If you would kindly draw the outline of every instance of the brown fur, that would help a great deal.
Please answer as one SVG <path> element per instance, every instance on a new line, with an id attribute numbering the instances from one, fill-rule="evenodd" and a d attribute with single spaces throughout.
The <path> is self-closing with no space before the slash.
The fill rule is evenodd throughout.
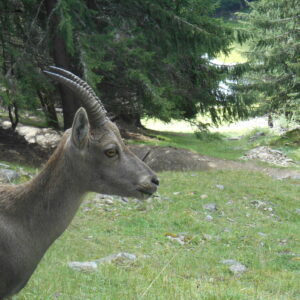
<path id="1" fill-rule="evenodd" d="M 56 150 L 40 173 L 29 182 L 15 186 L 5 185 L 0 185 L 0 299 L 13 295 L 23 288 L 34 271 L 40 260 L 49 247 L 65 230 L 74 216 L 81 202 L 83 195 L 88 191 L 125 196 L 132 196 L 140 198 L 144 198 L 155 192 L 158 182 L 156 177 L 149 167 L 147 166 L 126 148 L 115 125 L 108 121 L 100 128 L 89 130 L 89 122 L 85 111 L 81 108 L 77 113 L 71 130 L 66 132 Z M 118 156 L 109 158 L 105 153 L 110 148 L 117 149 Z"/>

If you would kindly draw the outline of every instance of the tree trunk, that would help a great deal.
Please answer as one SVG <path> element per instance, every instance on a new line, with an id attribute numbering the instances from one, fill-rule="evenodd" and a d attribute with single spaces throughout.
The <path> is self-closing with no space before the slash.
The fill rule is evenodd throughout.
<path id="1" fill-rule="evenodd" d="M 15 101 L 13 101 L 12 104 L 9 104 L 8 107 L 9 118 L 11 122 L 12 126 L 11 127 L 12 131 L 16 131 L 15 130 L 19 122 L 19 118 L 18 109 L 17 105 Z M 14 117 L 13 115 L 14 113 Z"/>
<path id="2" fill-rule="evenodd" d="M 51 98 L 49 94 L 45 96 L 43 92 L 39 90 L 37 90 L 37 94 L 40 100 L 46 119 L 47 125 L 49 127 L 51 127 L 58 130 L 59 128 L 59 124 L 56 112 L 54 103 L 50 100 Z"/>
<path id="3" fill-rule="evenodd" d="M 137 113 L 132 113 L 130 114 L 125 111 L 126 112 L 117 115 L 114 120 L 117 124 L 120 129 L 127 130 L 135 132 L 139 130 L 139 129 L 143 129 L 144 127 L 141 122 L 140 115 Z"/>
<path id="4" fill-rule="evenodd" d="M 273 122 L 273 118 L 271 114 L 268 114 L 268 126 L 271 128 L 275 127 L 274 126 Z"/>
<path id="5" fill-rule="evenodd" d="M 59 18 L 53 10 L 57 4 L 57 0 L 46 0 L 45 3 L 47 14 L 50 19 L 50 40 L 52 53 L 51 54 L 57 67 L 61 67 L 75 73 L 80 76 L 82 74 L 78 74 L 78 61 L 68 53 L 65 41 L 58 30 Z M 75 98 L 73 92 L 69 89 L 63 85 L 59 84 L 59 91 L 62 103 L 63 114 L 64 120 L 64 129 L 67 129 L 71 127 L 75 113 L 80 106 L 80 100 Z"/>

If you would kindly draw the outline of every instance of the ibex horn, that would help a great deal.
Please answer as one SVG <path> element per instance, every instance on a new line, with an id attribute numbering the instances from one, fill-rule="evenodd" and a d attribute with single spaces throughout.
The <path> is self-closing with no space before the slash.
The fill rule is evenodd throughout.
<path id="1" fill-rule="evenodd" d="M 73 91 L 79 96 L 83 106 L 87 111 L 92 128 L 98 127 L 108 120 L 106 115 L 106 111 L 102 103 L 93 90 L 87 83 L 74 74 L 61 68 L 50 66 L 50 71 L 43 70 L 44 74 L 45 73 L 50 77 L 61 83 L 69 88 Z"/>

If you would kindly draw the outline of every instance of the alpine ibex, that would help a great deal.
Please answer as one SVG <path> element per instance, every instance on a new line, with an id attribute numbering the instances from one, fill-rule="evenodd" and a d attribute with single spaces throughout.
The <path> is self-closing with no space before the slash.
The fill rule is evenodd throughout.
<path id="1" fill-rule="evenodd" d="M 50 67 L 50 71 L 44 71 L 47 75 L 73 90 L 74 94 L 80 98 L 83 107 L 78 110 L 74 118 L 72 128 L 66 131 L 59 145 L 40 173 L 30 181 L 16 186 L 6 185 L 0 185 L 0 299 L 13 295 L 24 287 L 48 248 L 64 231 L 71 221 L 77 210 L 85 193 L 90 191 L 101 193 L 141 198 L 146 198 L 155 192 L 159 183 L 157 177 L 147 165 L 127 149 L 123 142 L 118 129 L 108 118 L 102 104 L 92 89 L 82 79 L 63 69 L 55 67 Z"/>

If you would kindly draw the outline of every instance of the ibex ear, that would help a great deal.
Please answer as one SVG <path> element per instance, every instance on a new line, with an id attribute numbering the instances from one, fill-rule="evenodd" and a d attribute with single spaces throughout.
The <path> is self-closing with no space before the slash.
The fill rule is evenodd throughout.
<path id="1" fill-rule="evenodd" d="M 87 114 L 85 109 L 81 107 L 76 113 L 74 119 L 72 127 L 72 131 L 71 135 L 72 141 L 78 148 L 82 148 L 85 146 L 88 139 L 89 129 L 89 123 Z"/>

